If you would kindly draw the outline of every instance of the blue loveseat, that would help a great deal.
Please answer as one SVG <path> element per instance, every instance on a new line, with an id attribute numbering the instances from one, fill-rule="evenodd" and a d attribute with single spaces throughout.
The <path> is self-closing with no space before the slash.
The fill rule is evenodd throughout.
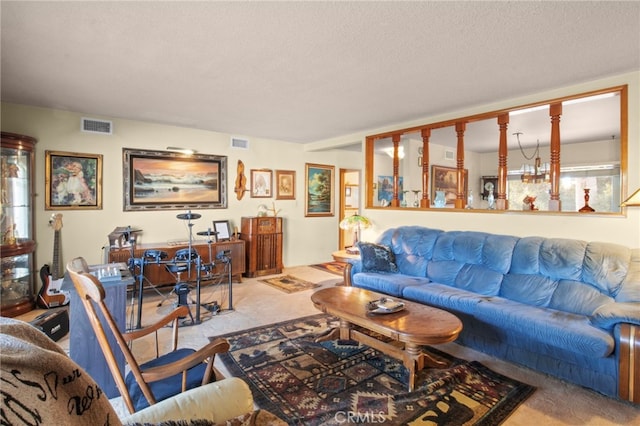
<path id="1" fill-rule="evenodd" d="M 375 244 L 363 243 L 361 260 L 352 260 L 345 269 L 345 284 L 367 289 L 445 309 L 459 316 L 464 326 L 457 342 L 484 352 L 595 390 L 609 396 L 640 403 L 640 250 L 607 243 L 539 237 L 519 237 L 467 231 L 445 231 L 417 226 L 405 226 L 387 230 L 380 236 Z"/>

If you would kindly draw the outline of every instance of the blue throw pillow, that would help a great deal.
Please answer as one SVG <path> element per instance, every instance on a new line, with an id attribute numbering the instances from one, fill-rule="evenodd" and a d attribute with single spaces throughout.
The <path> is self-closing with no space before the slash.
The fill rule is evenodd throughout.
<path id="1" fill-rule="evenodd" d="M 388 246 L 371 243 L 360 242 L 357 244 L 360 251 L 363 272 L 389 272 L 396 273 L 398 272 L 398 268 L 395 262 L 395 256 Z"/>

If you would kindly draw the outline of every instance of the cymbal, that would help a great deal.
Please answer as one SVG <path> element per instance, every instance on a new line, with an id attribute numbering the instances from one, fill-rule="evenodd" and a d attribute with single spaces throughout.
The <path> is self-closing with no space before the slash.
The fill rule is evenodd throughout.
<path id="1" fill-rule="evenodd" d="M 208 231 L 203 231 L 197 232 L 197 235 L 202 236 L 213 236 L 218 234 L 218 232 L 210 230 L 206 230 Z"/>
<path id="2" fill-rule="evenodd" d="M 176 216 L 178 219 L 185 220 L 197 219 L 201 218 L 201 215 L 196 213 L 192 213 L 191 212 L 187 213 L 179 214 Z"/>
<path id="3" fill-rule="evenodd" d="M 118 229 L 118 228 L 115 230 L 111 232 L 114 234 L 124 234 L 129 233 L 142 232 L 142 230 L 140 229 L 130 229 L 132 228 Z"/>

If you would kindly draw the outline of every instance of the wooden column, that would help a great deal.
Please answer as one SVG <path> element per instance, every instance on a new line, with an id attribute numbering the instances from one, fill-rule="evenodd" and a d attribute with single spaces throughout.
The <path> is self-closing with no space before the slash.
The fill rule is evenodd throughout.
<path id="1" fill-rule="evenodd" d="M 376 139 L 370 137 L 366 137 L 365 156 L 365 177 L 366 191 L 366 202 L 365 206 L 370 207 L 374 205 L 374 190 L 373 186 L 374 182 L 374 150 Z"/>
<path id="2" fill-rule="evenodd" d="M 395 134 L 392 136 L 393 146 L 393 196 L 391 202 L 391 207 L 400 207 L 399 196 L 399 146 L 401 135 L 399 134 Z"/>
<path id="3" fill-rule="evenodd" d="M 499 127 L 499 139 L 498 162 L 498 183 L 496 201 L 496 210 L 508 210 L 508 201 L 506 197 L 507 181 L 507 151 L 508 153 L 507 144 L 507 132 L 509 121 L 509 113 L 498 116 L 497 120 Z"/>
<path id="4" fill-rule="evenodd" d="M 429 140 L 431 132 L 430 128 L 422 129 L 421 133 L 423 142 L 422 169 L 422 196 L 420 206 L 423 208 L 430 208 L 429 190 L 430 192 L 429 173 Z"/>
<path id="5" fill-rule="evenodd" d="M 465 207 L 466 203 L 464 189 L 465 184 L 464 161 L 464 133 L 466 129 L 466 122 L 458 122 L 455 126 L 457 137 L 457 196 L 455 202 L 455 208 L 460 209 Z"/>
<path id="6" fill-rule="evenodd" d="M 561 204 L 559 192 L 560 170 L 560 117 L 562 113 L 562 103 L 551 104 L 549 111 L 551 122 L 550 155 L 550 178 L 551 182 L 549 207 L 549 211 L 561 211 Z"/>

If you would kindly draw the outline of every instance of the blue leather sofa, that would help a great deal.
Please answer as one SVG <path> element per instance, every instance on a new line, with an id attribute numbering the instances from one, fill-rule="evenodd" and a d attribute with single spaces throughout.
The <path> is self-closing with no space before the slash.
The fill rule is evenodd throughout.
<path id="1" fill-rule="evenodd" d="M 620 399 L 640 403 L 640 249 L 632 249 L 615 244 L 566 239 L 534 237 L 519 237 L 467 231 L 445 231 L 417 226 L 404 226 L 387 230 L 378 238 L 376 248 L 388 249 L 390 255 L 371 259 L 369 247 L 362 247 L 362 259 L 351 261 L 345 269 L 345 284 L 367 289 L 441 308 L 456 314 L 463 322 L 463 330 L 457 342 L 503 359 L 508 360 Z M 384 262 L 394 262 L 389 269 Z"/>

